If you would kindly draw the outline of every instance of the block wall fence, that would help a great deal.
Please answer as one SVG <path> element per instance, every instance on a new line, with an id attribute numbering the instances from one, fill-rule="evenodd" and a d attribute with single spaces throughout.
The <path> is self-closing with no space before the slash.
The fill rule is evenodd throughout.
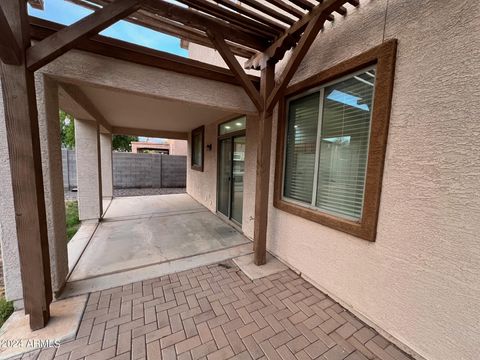
<path id="1" fill-rule="evenodd" d="M 186 186 L 186 156 L 157 154 L 141 154 L 113 152 L 113 182 L 114 188 L 169 188 L 176 187 L 180 188 Z M 62 149 L 63 184 L 65 189 L 71 189 L 77 187 L 77 176 L 75 150 Z"/>

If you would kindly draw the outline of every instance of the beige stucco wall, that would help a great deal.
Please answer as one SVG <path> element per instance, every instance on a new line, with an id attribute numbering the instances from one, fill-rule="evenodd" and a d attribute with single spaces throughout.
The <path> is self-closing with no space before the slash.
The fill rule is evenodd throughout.
<path id="1" fill-rule="evenodd" d="M 212 212 L 216 212 L 216 187 L 217 167 L 216 163 L 217 145 L 217 123 L 212 123 L 214 124 L 205 125 L 204 136 L 204 167 L 203 172 L 191 169 L 191 133 L 189 133 L 187 157 L 187 182 L 186 191 L 193 197 Z M 209 144 L 213 145 L 211 152 L 205 147 Z"/>
<path id="2" fill-rule="evenodd" d="M 169 140 L 170 146 L 170 154 L 173 155 L 181 155 L 186 156 L 187 154 L 188 145 L 186 140 Z"/>
<path id="3" fill-rule="evenodd" d="M 376 243 L 371 243 L 275 209 L 272 204 L 276 116 L 273 137 L 268 236 L 268 248 L 308 279 L 388 336 L 405 345 L 419 358 L 435 360 L 477 360 L 480 347 L 480 172 L 480 38 L 480 2 L 476 0 L 446 1 L 363 0 L 359 9 L 350 10 L 347 17 L 326 25 L 302 63 L 292 83 L 302 80 L 381 43 L 384 39 L 397 38 L 399 42 L 392 109 Z M 214 209 L 215 184 L 207 174 L 200 176 L 189 171 L 189 192 Z M 215 161 L 206 159 L 209 169 L 215 169 Z M 284 66 L 284 62 L 277 66 L 277 76 Z M 247 197 L 253 205 L 254 198 L 251 192 Z"/>
<path id="4" fill-rule="evenodd" d="M 188 50 L 189 58 L 192 59 L 197 60 L 221 67 L 228 68 L 228 66 L 225 62 L 220 54 L 217 50 L 194 43 L 189 42 L 188 46 Z M 247 59 L 239 56 L 235 56 L 242 68 Z M 256 70 L 247 70 L 246 72 L 251 75 L 260 76 L 260 72 Z"/>
<path id="5" fill-rule="evenodd" d="M 93 220 L 98 221 L 103 213 L 102 194 L 100 143 L 99 124 L 90 120 L 75 119 L 75 133 L 77 176 L 77 184 L 78 190 L 77 194 L 78 202 L 79 219 L 82 221 L 87 220 Z"/>
<path id="6" fill-rule="evenodd" d="M 237 117 L 233 115 L 226 118 L 221 119 L 205 126 L 204 157 L 204 171 L 202 172 L 191 169 L 191 134 L 189 134 L 187 157 L 187 193 L 193 197 L 212 212 L 216 212 L 217 192 L 216 194 L 217 182 L 218 124 Z M 256 137 L 257 119 L 253 116 L 247 116 L 245 156 L 244 191 L 243 208 L 243 214 L 242 231 L 248 238 L 253 239 L 254 207 L 255 186 L 256 158 Z M 209 144 L 213 145 L 211 152 L 205 147 Z"/>
<path id="7" fill-rule="evenodd" d="M 64 198 L 60 127 L 58 89 L 57 84 L 47 77 L 40 73 L 36 73 L 35 80 L 41 153 L 46 216 L 47 223 L 52 288 L 55 294 L 63 289 L 68 273 L 66 222 Z M 13 271 L 6 267 L 6 271 Z M 14 285 L 21 287 L 20 283 Z"/>
<path id="8" fill-rule="evenodd" d="M 301 80 L 380 43 L 382 39 L 397 38 L 399 42 L 394 92 L 380 209 L 377 241 L 372 244 L 270 207 L 268 248 L 328 292 L 424 357 L 431 360 L 477 359 L 480 346 L 480 219 L 480 123 L 477 118 L 480 108 L 480 3 L 476 0 L 455 2 L 445 1 L 413 1 L 389 0 L 386 14 L 387 0 L 362 1 L 362 7 L 320 35 L 302 64 L 293 82 Z"/>

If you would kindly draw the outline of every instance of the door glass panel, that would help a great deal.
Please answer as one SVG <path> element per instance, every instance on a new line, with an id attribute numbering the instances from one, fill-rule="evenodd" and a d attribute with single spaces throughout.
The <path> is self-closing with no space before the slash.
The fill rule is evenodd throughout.
<path id="1" fill-rule="evenodd" d="M 225 139 L 220 141 L 219 149 L 219 166 L 218 189 L 218 211 L 225 215 L 225 216 L 229 216 L 230 182 L 231 180 L 231 147 L 231 139 Z"/>
<path id="2" fill-rule="evenodd" d="M 231 218 L 239 223 L 242 223 L 243 201 L 243 183 L 245 164 L 245 135 L 240 137 L 235 137 L 233 140 L 233 155 L 232 178 L 232 197 Z"/>

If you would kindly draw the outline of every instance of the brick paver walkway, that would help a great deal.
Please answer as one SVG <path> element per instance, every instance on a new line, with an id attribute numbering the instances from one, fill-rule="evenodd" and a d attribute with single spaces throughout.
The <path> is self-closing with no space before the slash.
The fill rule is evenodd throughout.
<path id="1" fill-rule="evenodd" d="M 283 359 L 362 360 L 366 359 L 403 360 L 411 359 L 389 342 L 310 284 L 290 270 L 251 282 L 232 262 L 208 266 L 90 294 L 83 318 L 75 340 L 62 344 L 58 349 L 52 348 L 29 354 L 28 358 L 51 359 L 153 359 Z"/>

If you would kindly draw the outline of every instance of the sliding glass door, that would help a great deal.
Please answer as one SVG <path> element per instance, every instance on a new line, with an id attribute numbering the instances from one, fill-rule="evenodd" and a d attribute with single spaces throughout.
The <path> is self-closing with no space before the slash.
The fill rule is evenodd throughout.
<path id="1" fill-rule="evenodd" d="M 237 223 L 242 224 L 243 202 L 243 185 L 245 166 L 245 144 L 246 140 L 245 135 L 245 118 L 240 118 L 224 124 L 220 125 L 219 149 L 218 158 L 217 205 L 218 212 Z M 229 132 L 232 127 L 234 131 Z"/>
<path id="2" fill-rule="evenodd" d="M 241 224 L 242 223 L 243 203 L 243 182 L 245 166 L 245 135 L 240 137 L 235 137 L 232 139 L 233 145 L 232 174 L 231 207 L 231 218 L 237 222 Z"/>
<path id="3" fill-rule="evenodd" d="M 228 217 L 230 217 L 230 190 L 232 178 L 232 153 L 231 138 L 219 140 L 219 161 L 218 192 L 218 201 L 217 208 L 219 212 Z"/>

